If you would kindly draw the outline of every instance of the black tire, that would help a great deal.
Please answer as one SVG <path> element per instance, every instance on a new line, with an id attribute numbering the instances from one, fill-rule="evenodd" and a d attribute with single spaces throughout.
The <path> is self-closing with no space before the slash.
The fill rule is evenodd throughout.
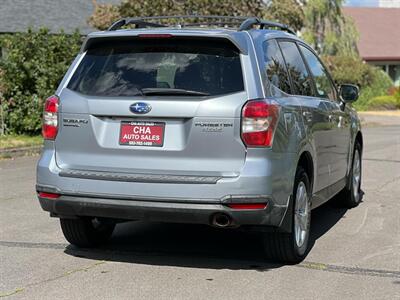
<path id="1" fill-rule="evenodd" d="M 292 264 L 301 262 L 306 256 L 308 252 L 308 248 L 310 233 L 311 209 L 311 188 L 309 179 L 307 174 L 302 167 L 298 167 L 296 174 L 293 195 L 292 225 L 292 232 L 288 233 L 276 232 L 268 233 L 263 237 L 264 251 L 268 259 L 281 262 L 292 263 Z M 295 230 L 295 207 L 296 195 L 300 182 L 303 182 L 306 188 L 307 193 L 308 209 L 309 216 L 305 232 L 305 239 L 301 247 L 299 247 L 296 241 Z"/>
<path id="2" fill-rule="evenodd" d="M 353 153 L 351 168 L 349 173 L 348 182 L 345 188 L 340 192 L 338 196 L 340 205 L 346 208 L 353 208 L 359 205 L 361 201 L 362 196 L 361 189 L 362 167 L 362 149 L 360 143 L 356 142 Z M 353 181 L 353 175 L 355 164 L 355 158 L 357 157 L 356 153 L 358 152 L 360 171 L 359 170 L 360 177 L 359 182 L 357 187 L 354 186 Z"/>
<path id="3" fill-rule="evenodd" d="M 111 236 L 115 227 L 115 223 L 102 220 L 99 220 L 95 218 L 64 219 L 62 219 L 61 217 L 60 223 L 64 236 L 68 242 L 78 247 L 82 247 L 87 248 L 94 247 L 105 243 Z"/>

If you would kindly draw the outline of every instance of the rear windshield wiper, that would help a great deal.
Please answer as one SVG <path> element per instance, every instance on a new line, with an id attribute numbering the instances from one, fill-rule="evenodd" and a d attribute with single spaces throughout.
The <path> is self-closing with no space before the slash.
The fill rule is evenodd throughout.
<path id="1" fill-rule="evenodd" d="M 182 89 L 168 88 L 144 88 L 140 91 L 145 95 L 178 95 L 197 96 L 208 96 L 209 94 L 207 93 L 196 91 Z"/>

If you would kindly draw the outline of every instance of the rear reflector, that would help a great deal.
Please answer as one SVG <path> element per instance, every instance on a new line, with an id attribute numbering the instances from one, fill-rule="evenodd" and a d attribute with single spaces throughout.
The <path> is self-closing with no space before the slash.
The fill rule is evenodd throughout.
<path id="1" fill-rule="evenodd" d="M 242 210 L 251 210 L 260 209 L 264 209 L 268 206 L 267 205 L 266 203 L 234 203 L 236 204 L 232 203 L 234 204 L 228 204 L 227 206 L 233 209 Z"/>
<path id="2" fill-rule="evenodd" d="M 52 199 L 56 199 L 60 197 L 60 194 L 52 193 L 42 192 L 40 192 L 38 193 L 39 197 L 44 198 Z"/>

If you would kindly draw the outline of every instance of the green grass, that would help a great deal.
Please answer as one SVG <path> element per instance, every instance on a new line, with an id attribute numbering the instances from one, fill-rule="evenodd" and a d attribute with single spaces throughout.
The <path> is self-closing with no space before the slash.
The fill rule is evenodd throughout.
<path id="1" fill-rule="evenodd" d="M 38 146 L 42 145 L 43 141 L 42 137 L 40 136 L 17 135 L 3 135 L 5 136 L 0 136 L 0 149 L 16 148 L 23 147 Z"/>

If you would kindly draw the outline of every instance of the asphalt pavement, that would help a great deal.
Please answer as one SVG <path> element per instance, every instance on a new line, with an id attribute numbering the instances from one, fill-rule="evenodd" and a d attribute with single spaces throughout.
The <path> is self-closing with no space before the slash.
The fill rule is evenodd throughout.
<path id="1" fill-rule="evenodd" d="M 332 201 L 313 211 L 312 218 L 312 249 L 304 262 L 297 265 L 274 264 L 263 259 L 258 236 L 234 230 L 219 230 L 204 226 L 132 222 L 118 225 L 109 245 L 96 250 L 76 249 L 64 240 L 57 219 L 50 218 L 40 207 L 35 194 L 35 165 L 38 157 L 27 157 L 0 161 L 0 298 L 11 299 L 400 299 L 400 126 L 369 127 L 364 130 L 363 182 L 362 187 L 365 194 L 359 207 L 349 210 L 340 208 Z"/>

